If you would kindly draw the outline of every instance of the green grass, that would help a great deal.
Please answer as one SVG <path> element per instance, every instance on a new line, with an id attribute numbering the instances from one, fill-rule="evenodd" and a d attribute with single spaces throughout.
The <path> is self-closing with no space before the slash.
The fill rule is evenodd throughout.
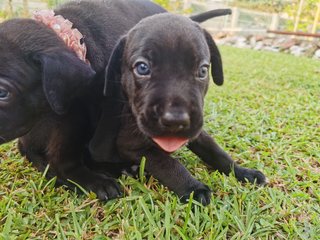
<path id="1" fill-rule="evenodd" d="M 178 198 L 152 178 L 146 182 L 145 178 L 134 179 L 126 177 L 119 179 L 126 192 L 126 197 L 105 203 L 97 202 L 92 194 L 79 196 L 63 188 L 53 188 L 53 181 L 48 181 L 43 178 L 43 174 L 36 171 L 18 154 L 14 143 L 0 146 L 1 167 L 0 176 L 0 239 L 142 239 L 320 239 L 320 89 L 320 62 L 305 58 L 298 58 L 288 55 L 263 52 L 225 47 L 221 47 L 223 56 L 226 79 L 224 87 L 211 86 L 206 101 L 205 117 L 206 121 L 205 127 L 232 156 L 244 166 L 262 170 L 269 179 L 269 186 L 261 187 L 238 183 L 233 176 L 227 177 L 216 172 L 208 171 L 198 159 L 184 148 L 176 155 L 190 170 L 194 176 L 210 186 L 213 192 L 211 205 L 205 207 L 180 203 Z"/>

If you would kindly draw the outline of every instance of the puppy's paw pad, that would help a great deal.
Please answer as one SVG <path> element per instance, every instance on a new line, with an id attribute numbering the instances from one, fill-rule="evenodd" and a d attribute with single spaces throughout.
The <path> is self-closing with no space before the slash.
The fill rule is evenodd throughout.
<path id="1" fill-rule="evenodd" d="M 267 179 L 264 174 L 260 171 L 253 169 L 251 169 L 239 167 L 235 169 L 235 175 L 238 180 L 242 182 L 246 182 L 247 181 L 251 183 L 255 183 L 259 185 L 266 185 L 267 183 Z"/>

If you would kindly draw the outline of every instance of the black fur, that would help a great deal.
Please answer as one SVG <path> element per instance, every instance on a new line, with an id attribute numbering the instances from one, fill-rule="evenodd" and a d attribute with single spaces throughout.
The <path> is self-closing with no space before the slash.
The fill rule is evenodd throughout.
<path id="1" fill-rule="evenodd" d="M 115 82 L 108 83 L 109 94 L 103 98 L 103 90 L 106 67 L 113 48 L 120 37 L 124 34 L 143 18 L 158 13 L 166 12 L 163 8 L 147 0 L 107 0 L 103 1 L 78 1 L 65 4 L 55 11 L 56 15 L 61 15 L 73 23 L 73 27 L 78 29 L 83 35 L 88 50 L 87 55 L 90 65 L 86 64 L 77 58 L 76 54 L 70 50 L 54 31 L 34 20 L 28 19 L 12 19 L 0 24 L 0 144 L 19 137 L 19 150 L 42 172 L 49 163 L 48 177 L 57 176 L 57 182 L 61 184 L 72 185 L 68 179 L 81 185 L 86 189 L 94 191 L 100 199 L 110 199 L 121 195 L 118 184 L 109 175 L 118 176 L 123 168 L 130 166 L 132 162 L 121 162 L 117 153 L 115 143 L 120 123 L 119 118 L 122 108 L 122 103 L 117 100 L 121 97 L 121 92 L 116 91 L 119 84 Z M 208 16 L 215 16 L 215 12 L 211 12 Z"/>

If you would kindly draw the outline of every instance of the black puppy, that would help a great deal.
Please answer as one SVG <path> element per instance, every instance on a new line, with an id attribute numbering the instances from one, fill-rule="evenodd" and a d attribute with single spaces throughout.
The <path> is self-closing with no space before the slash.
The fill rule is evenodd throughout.
<path id="1" fill-rule="evenodd" d="M 103 101 L 104 70 L 113 48 L 120 36 L 125 33 L 144 17 L 166 11 L 162 8 L 151 2 L 143 0 L 109 0 L 105 1 L 81 1 L 67 3 L 55 11 L 55 15 L 61 15 L 73 23 L 73 27 L 78 29 L 84 37 L 81 41 L 85 43 L 87 50 L 86 58 L 90 65 L 79 59 L 73 50 L 70 50 L 54 30 L 37 21 L 29 19 L 12 19 L 0 24 L 0 144 L 19 137 L 19 150 L 42 172 L 48 164 L 50 165 L 48 177 L 57 176 L 57 182 L 63 184 L 70 185 L 69 179 L 79 184 L 86 189 L 94 191 L 100 199 L 113 198 L 121 194 L 118 185 L 113 178 L 97 172 L 89 168 L 92 162 L 87 146 L 95 130 L 101 114 L 101 105 L 110 105 L 107 98 Z M 199 16 L 200 20 L 204 20 L 208 17 L 213 17 L 211 12 Z M 109 159 L 109 153 L 101 157 Z M 106 168 L 110 172 L 114 174 L 113 169 Z M 118 126 L 115 122 L 113 131 Z M 93 141 L 91 148 L 96 147 Z M 93 156 L 99 161 L 99 156 Z M 57 27 L 54 23 L 53 28 Z"/>
<path id="2" fill-rule="evenodd" d="M 211 72 L 214 83 L 222 86 L 224 79 L 221 58 L 218 49 L 210 35 L 196 23 L 185 17 L 164 13 L 143 19 L 118 42 L 109 61 L 106 78 L 106 93 L 115 95 L 116 89 L 120 90 L 117 97 L 121 97 L 121 90 L 123 90 L 123 101 L 122 124 L 117 140 L 118 151 L 122 159 L 127 159 L 135 163 L 139 163 L 142 157 L 146 156 L 146 170 L 166 186 L 183 198 L 188 198 L 191 192 L 194 191 L 194 198 L 206 206 L 210 201 L 210 190 L 207 186 L 193 178 L 190 174 L 178 161 L 171 157 L 170 153 L 175 151 L 184 144 L 210 166 L 222 173 L 229 174 L 233 168 L 237 179 L 241 181 L 257 182 L 259 184 L 265 184 L 265 176 L 259 171 L 241 167 L 234 162 L 228 154 L 224 152 L 206 132 L 202 130 L 203 122 L 202 114 L 205 95 L 207 91 L 209 82 L 209 66 L 211 62 Z"/>

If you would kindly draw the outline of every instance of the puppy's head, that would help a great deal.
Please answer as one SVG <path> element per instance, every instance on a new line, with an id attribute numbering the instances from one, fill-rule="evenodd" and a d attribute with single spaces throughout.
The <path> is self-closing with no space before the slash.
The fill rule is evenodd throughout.
<path id="1" fill-rule="evenodd" d="M 76 55 L 67 48 L 57 35 L 53 31 L 38 23 L 32 20 L 10 20 L 0 25 L 0 136 L 0 144 L 21 136 L 27 133 L 43 115 L 53 111 L 58 114 L 62 114 L 66 112 L 72 101 L 81 90 L 87 86 L 94 75 L 94 71 L 89 66 L 78 59 Z"/>
<path id="2" fill-rule="evenodd" d="M 125 36 L 119 42 L 114 50 L 107 69 L 106 79 L 111 82 L 116 80 L 121 75 L 121 83 L 139 127 L 142 132 L 149 137 L 167 152 L 172 152 L 188 141 L 196 137 L 200 133 L 203 123 L 202 115 L 204 100 L 204 96 L 207 91 L 209 82 L 209 67 L 211 62 L 211 70 L 213 81 L 218 85 L 223 84 L 223 74 L 220 54 L 211 36 L 196 23 L 185 17 L 165 13 L 149 17 L 143 20 L 138 24 Z"/>

